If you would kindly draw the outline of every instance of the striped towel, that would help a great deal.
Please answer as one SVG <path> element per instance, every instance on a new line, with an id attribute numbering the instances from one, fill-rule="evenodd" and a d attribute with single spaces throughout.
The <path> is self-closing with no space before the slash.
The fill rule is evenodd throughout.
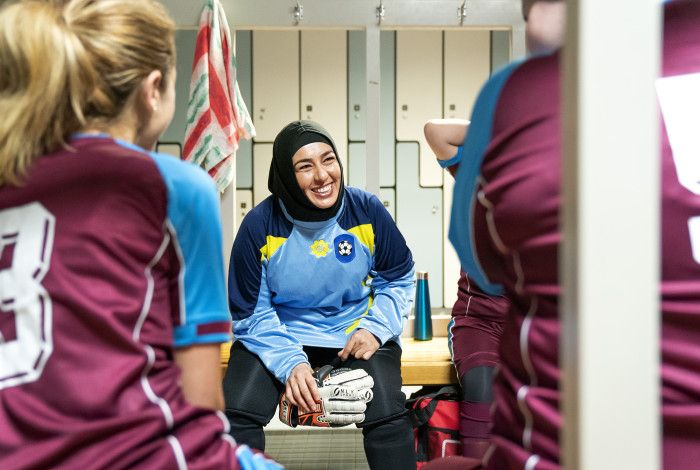
<path id="1" fill-rule="evenodd" d="M 240 138 L 251 139 L 255 134 L 255 130 L 237 84 L 234 51 L 235 47 L 220 0 L 206 0 L 201 16 L 195 51 L 190 88 L 183 159 L 194 163 L 204 168 L 215 181 L 219 190 L 222 194 L 233 180 L 235 167 L 233 162 Z"/>

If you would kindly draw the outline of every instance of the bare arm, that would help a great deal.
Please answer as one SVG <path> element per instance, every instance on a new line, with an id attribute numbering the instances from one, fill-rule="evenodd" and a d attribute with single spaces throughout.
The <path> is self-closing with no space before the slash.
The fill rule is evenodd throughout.
<path id="1" fill-rule="evenodd" d="M 191 405 L 217 410 L 224 410 L 224 401 L 221 383 L 220 358 L 220 344 L 199 344 L 175 350 L 175 361 L 182 371 L 181 384 L 185 398 Z"/>
<path id="2" fill-rule="evenodd" d="M 424 127 L 424 132 L 427 142 L 435 154 L 438 160 L 447 160 L 455 156 L 457 152 L 457 147 L 463 144 L 466 134 L 469 121 L 461 119 L 434 119 L 427 122 Z"/>

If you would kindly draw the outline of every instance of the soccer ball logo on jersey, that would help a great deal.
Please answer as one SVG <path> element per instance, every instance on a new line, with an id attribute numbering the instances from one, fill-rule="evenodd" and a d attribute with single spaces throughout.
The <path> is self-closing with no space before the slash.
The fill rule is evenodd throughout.
<path id="1" fill-rule="evenodd" d="M 338 251 L 341 256 L 347 256 L 351 255 L 352 251 L 352 245 L 350 242 L 346 241 L 341 241 L 338 245 Z"/>
<path id="2" fill-rule="evenodd" d="M 344 234 L 337 236 L 334 240 L 334 249 L 336 257 L 339 261 L 343 263 L 347 263 L 353 260 L 355 256 L 355 241 L 353 236 L 349 234 Z"/>

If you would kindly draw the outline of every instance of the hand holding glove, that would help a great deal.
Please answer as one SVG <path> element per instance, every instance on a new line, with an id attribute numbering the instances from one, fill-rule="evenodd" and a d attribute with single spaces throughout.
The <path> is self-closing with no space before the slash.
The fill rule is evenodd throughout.
<path id="1" fill-rule="evenodd" d="M 328 365 L 320 368 L 314 372 L 320 397 L 311 412 L 301 412 L 297 406 L 292 404 L 283 393 L 280 399 L 279 417 L 281 421 L 293 427 L 300 425 L 323 427 L 334 427 L 363 422 L 367 403 L 371 401 L 373 396 L 372 389 L 374 383 L 372 378 L 364 370 L 358 369 L 340 368 L 336 369 Z"/>

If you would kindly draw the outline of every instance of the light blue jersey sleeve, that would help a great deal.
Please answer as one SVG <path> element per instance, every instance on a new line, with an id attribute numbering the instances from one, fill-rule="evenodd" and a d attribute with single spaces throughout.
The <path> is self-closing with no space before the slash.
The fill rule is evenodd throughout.
<path id="1" fill-rule="evenodd" d="M 372 293 L 374 301 L 366 316 L 361 319 L 358 328 L 364 328 L 376 336 L 382 344 L 401 335 L 411 307 L 415 290 L 414 271 L 414 264 L 411 253 L 401 233 L 386 209 L 376 197 L 371 197 L 369 210 L 375 232 L 375 242 L 374 265 L 370 274 L 372 278 L 371 283 Z"/>
<path id="2" fill-rule="evenodd" d="M 219 211 L 219 202 L 214 184 L 210 177 L 200 168 L 167 155 L 151 154 L 162 176 L 167 188 L 167 224 L 180 264 L 179 284 L 180 320 L 174 330 L 174 347 L 182 347 L 194 344 L 227 342 L 230 338 L 230 318 L 226 302 L 226 294 L 222 248 L 222 233 Z"/>
<path id="3" fill-rule="evenodd" d="M 294 366 L 309 361 L 300 342 L 287 332 L 286 326 L 281 323 L 271 300 L 271 295 L 267 280 L 267 263 L 276 245 L 268 244 L 265 223 L 269 207 L 268 203 L 262 203 L 247 215 L 241 225 L 232 248 L 229 272 L 229 306 L 233 322 L 233 334 L 236 341 L 240 341 L 250 352 L 258 356 L 269 371 L 282 383 L 286 382 Z M 282 241 L 284 237 L 274 237 Z"/>
<path id="4" fill-rule="evenodd" d="M 236 454 L 241 470 L 283 470 L 283 466 L 269 459 L 263 454 L 259 453 L 255 453 L 246 445 L 239 445 L 236 449 Z"/>

